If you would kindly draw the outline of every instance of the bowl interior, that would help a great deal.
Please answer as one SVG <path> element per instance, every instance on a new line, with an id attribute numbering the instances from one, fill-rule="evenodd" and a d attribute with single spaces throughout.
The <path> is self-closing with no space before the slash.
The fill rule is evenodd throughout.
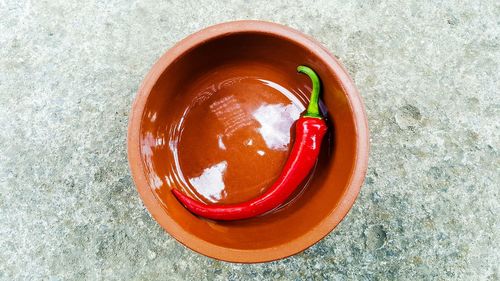
<path id="1" fill-rule="evenodd" d="M 303 46 L 276 35 L 253 32 L 227 34 L 207 41 L 182 54 L 166 68 L 154 85 L 147 99 L 140 126 L 140 149 L 145 175 L 156 198 L 163 207 L 160 216 L 168 216 L 182 229 L 206 243 L 229 249 L 242 250 L 267 249 L 286 244 L 308 234 L 323 221 L 329 219 L 341 200 L 352 175 L 356 156 L 356 132 L 352 109 L 335 73 L 331 72 L 324 62 Z M 219 222 L 202 219 L 191 214 L 172 196 L 170 189 L 177 188 L 202 201 L 216 203 L 232 203 L 244 201 L 260 194 L 275 180 L 288 156 L 294 133 L 290 128 L 305 108 L 311 89 L 308 77 L 296 72 L 296 66 L 305 64 L 316 70 L 322 81 L 322 99 L 328 111 L 329 134 L 325 137 L 320 158 L 312 175 L 298 190 L 285 206 L 266 215 L 251 219 L 231 222 Z"/>

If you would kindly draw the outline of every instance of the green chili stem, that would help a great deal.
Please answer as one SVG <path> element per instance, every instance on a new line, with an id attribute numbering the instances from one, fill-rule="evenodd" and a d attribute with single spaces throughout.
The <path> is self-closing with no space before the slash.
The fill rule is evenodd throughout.
<path id="1" fill-rule="evenodd" d="M 300 73 L 306 74 L 311 79 L 312 83 L 312 89 L 310 101 L 305 115 L 304 116 L 319 118 L 321 118 L 321 116 L 318 103 L 319 103 L 320 86 L 320 82 L 319 78 L 315 72 L 310 68 L 302 65 L 297 67 L 297 71 Z"/>

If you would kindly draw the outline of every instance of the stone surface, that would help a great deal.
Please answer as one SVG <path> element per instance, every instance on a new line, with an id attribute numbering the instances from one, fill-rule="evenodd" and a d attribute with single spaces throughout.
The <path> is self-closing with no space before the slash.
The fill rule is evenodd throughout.
<path id="1" fill-rule="evenodd" d="M 395 1 L 232 1 L 222 4 L 206 1 L 24 1 L 2 0 L 0 7 L 0 280 L 227 280 L 262 279 L 285 280 L 420 280 L 500 280 L 500 239 L 500 156 L 500 84 L 500 3 L 496 1 Z M 127 116 L 138 85 L 156 59 L 176 42 L 191 33 L 212 24 L 236 19 L 263 19 L 285 24 L 311 35 L 320 41 L 346 65 L 365 100 L 371 133 L 371 155 L 366 183 L 353 209 L 335 231 L 315 246 L 296 256 L 269 264 L 245 265 L 224 263 L 201 256 L 179 245 L 156 224 L 144 207 L 133 186 L 126 158 L 126 136 Z"/>

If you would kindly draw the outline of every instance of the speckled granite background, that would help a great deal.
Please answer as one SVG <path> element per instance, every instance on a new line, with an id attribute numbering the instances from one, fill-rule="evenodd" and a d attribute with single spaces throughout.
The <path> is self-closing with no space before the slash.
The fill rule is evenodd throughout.
<path id="1" fill-rule="evenodd" d="M 234 280 L 257 279 L 290 280 L 500 280 L 500 238 L 500 135 L 500 5 L 498 1 L 397 1 L 302 1 L 232 1 L 222 4 L 202 1 L 25 1 L 0 0 L 0 280 Z M 294 257 L 266 264 L 238 265 L 216 261 L 197 254 L 178 244 L 153 221 L 135 191 L 126 161 L 126 136 L 127 116 L 138 85 L 156 59 L 176 42 L 191 33 L 212 24 L 237 19 L 261 19 L 286 24 L 313 36 L 340 58 L 352 75 L 365 101 L 371 130 L 371 155 L 366 182 L 353 209 L 335 231 L 317 245 Z"/>

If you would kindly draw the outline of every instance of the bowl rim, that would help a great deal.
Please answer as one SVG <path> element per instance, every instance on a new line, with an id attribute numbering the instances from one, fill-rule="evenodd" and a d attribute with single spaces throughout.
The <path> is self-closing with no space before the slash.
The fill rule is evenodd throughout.
<path id="1" fill-rule="evenodd" d="M 368 164 L 369 146 L 369 134 L 366 115 L 363 101 L 346 69 L 321 44 L 312 38 L 296 30 L 280 24 L 270 22 L 254 20 L 242 20 L 222 23 L 210 26 L 190 35 L 176 44 L 159 58 L 149 71 L 139 88 L 130 113 L 127 138 L 128 160 L 134 183 L 147 209 L 162 228 L 183 245 L 199 253 L 212 258 L 229 262 L 248 263 L 266 262 L 285 258 L 301 252 L 318 242 L 332 231 L 347 214 L 353 205 L 364 181 Z M 336 208 L 332 209 L 331 213 L 315 227 L 303 235 L 290 242 L 269 248 L 244 250 L 228 248 L 213 244 L 201 239 L 185 230 L 174 221 L 169 215 L 165 215 L 164 208 L 154 194 L 148 183 L 141 155 L 140 140 L 141 121 L 150 92 L 162 74 L 171 63 L 188 51 L 210 40 L 231 35 L 238 33 L 260 33 L 282 38 L 295 43 L 310 51 L 324 63 L 330 72 L 334 73 L 346 96 L 353 113 L 356 138 L 356 158 L 352 174 L 346 189 Z"/>

